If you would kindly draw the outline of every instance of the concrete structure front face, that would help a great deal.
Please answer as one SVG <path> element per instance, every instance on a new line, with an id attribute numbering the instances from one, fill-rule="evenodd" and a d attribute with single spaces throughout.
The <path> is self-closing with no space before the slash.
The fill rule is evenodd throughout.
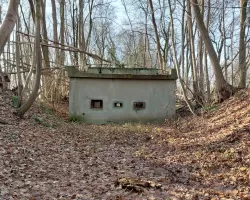
<path id="1" fill-rule="evenodd" d="M 87 72 L 81 72 L 74 68 L 67 68 L 70 79 L 69 108 L 69 113 L 72 118 L 76 118 L 88 123 L 96 124 L 132 122 L 155 122 L 159 123 L 164 122 L 165 118 L 172 118 L 175 114 L 175 102 L 176 74 L 159 74 L 158 70 L 124 69 L 92 69 Z"/>
<path id="2" fill-rule="evenodd" d="M 88 123 L 101 123 L 134 121 L 143 122 L 161 122 L 167 117 L 171 117 L 175 115 L 175 81 L 155 80 L 137 80 L 115 79 L 93 79 L 71 78 L 70 81 L 70 94 L 69 111 L 71 116 L 80 116 Z M 90 104 L 94 103 L 100 104 L 96 107 Z"/>

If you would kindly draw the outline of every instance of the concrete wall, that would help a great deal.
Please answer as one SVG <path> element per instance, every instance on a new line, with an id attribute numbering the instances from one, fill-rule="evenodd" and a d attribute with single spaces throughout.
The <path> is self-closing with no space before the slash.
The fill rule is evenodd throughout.
<path id="1" fill-rule="evenodd" d="M 104 124 L 104 123 L 133 121 L 144 122 L 163 122 L 166 117 L 170 118 L 175 115 L 175 80 L 140 80 L 114 79 L 70 78 L 69 111 L 71 117 L 81 117 L 85 122 L 89 123 Z M 103 110 L 95 109 L 91 109 L 91 99 L 99 99 L 103 100 Z M 133 105 L 135 101 L 146 102 L 146 108 L 142 110 L 134 110 Z M 123 108 L 114 108 L 114 102 L 123 102 Z"/>

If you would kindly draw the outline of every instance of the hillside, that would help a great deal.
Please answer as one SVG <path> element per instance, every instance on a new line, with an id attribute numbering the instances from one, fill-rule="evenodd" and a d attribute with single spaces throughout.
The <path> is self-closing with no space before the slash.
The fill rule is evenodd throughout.
<path id="1" fill-rule="evenodd" d="M 0 155 L 0 198 L 5 200 L 12 199 L 24 200 L 67 199 L 91 200 L 97 199 L 120 200 L 134 200 L 196 199 L 250 199 L 250 90 L 240 92 L 220 105 L 210 108 L 210 112 L 197 117 L 189 116 L 178 119 L 172 122 L 166 122 L 163 126 L 133 124 L 96 126 L 69 122 L 63 117 L 66 107 L 62 106 L 59 112 L 42 105 L 33 107 L 24 119 L 17 118 L 13 113 L 11 94 L 1 93 L 0 100 Z"/>

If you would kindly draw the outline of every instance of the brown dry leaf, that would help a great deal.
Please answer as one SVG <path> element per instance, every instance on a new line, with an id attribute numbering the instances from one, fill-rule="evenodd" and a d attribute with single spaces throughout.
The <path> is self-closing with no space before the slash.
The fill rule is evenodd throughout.
<path id="1" fill-rule="evenodd" d="M 5 126 L 0 126 L 0 199 L 59 199 L 86 199 L 90 200 L 103 199 L 133 200 L 135 199 L 142 200 L 150 198 L 159 200 L 172 199 L 203 199 L 207 198 L 214 199 L 226 198 L 230 199 L 250 199 L 249 179 L 250 139 L 249 133 L 250 115 L 249 94 L 242 93 L 217 106 L 215 110 L 200 117 L 186 116 L 172 122 L 168 121 L 166 125 L 141 125 L 135 124 L 113 125 L 105 125 L 101 126 L 71 123 L 61 118 L 62 111 L 69 109 L 61 105 L 59 113 L 55 110 L 53 114 L 49 113 L 48 109 L 35 105 L 29 112 L 25 119 L 19 119 L 12 114 L 11 99 L 11 95 L 7 96 L 0 101 L 0 117 L 6 120 L 11 125 Z M 136 180 L 145 180 L 140 184 L 133 184 L 137 190 L 148 188 L 141 194 L 133 193 L 128 188 L 125 190 L 115 186 L 114 183 L 119 177 L 130 177 Z M 157 189 L 157 184 L 163 186 Z M 34 120 L 36 116 L 40 121 Z"/>

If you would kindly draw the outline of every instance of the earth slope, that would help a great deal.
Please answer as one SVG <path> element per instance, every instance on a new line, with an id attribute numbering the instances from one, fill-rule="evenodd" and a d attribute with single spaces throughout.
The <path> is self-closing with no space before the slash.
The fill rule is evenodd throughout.
<path id="1" fill-rule="evenodd" d="M 240 92 L 222 104 L 214 107 L 209 112 L 197 117 L 190 116 L 181 118 L 173 122 L 168 122 L 161 126 L 134 124 L 96 126 L 69 122 L 62 118 L 62 109 L 58 112 L 46 106 L 34 106 L 24 119 L 17 118 L 13 113 L 11 94 L 2 93 L 0 99 L 0 199 L 6 200 L 11 199 L 25 200 L 52 199 L 78 199 L 84 200 L 99 199 L 122 200 L 137 200 L 193 199 L 250 199 L 250 92 L 246 90 Z M 124 184 L 118 180 L 128 181 L 129 185 Z"/>

